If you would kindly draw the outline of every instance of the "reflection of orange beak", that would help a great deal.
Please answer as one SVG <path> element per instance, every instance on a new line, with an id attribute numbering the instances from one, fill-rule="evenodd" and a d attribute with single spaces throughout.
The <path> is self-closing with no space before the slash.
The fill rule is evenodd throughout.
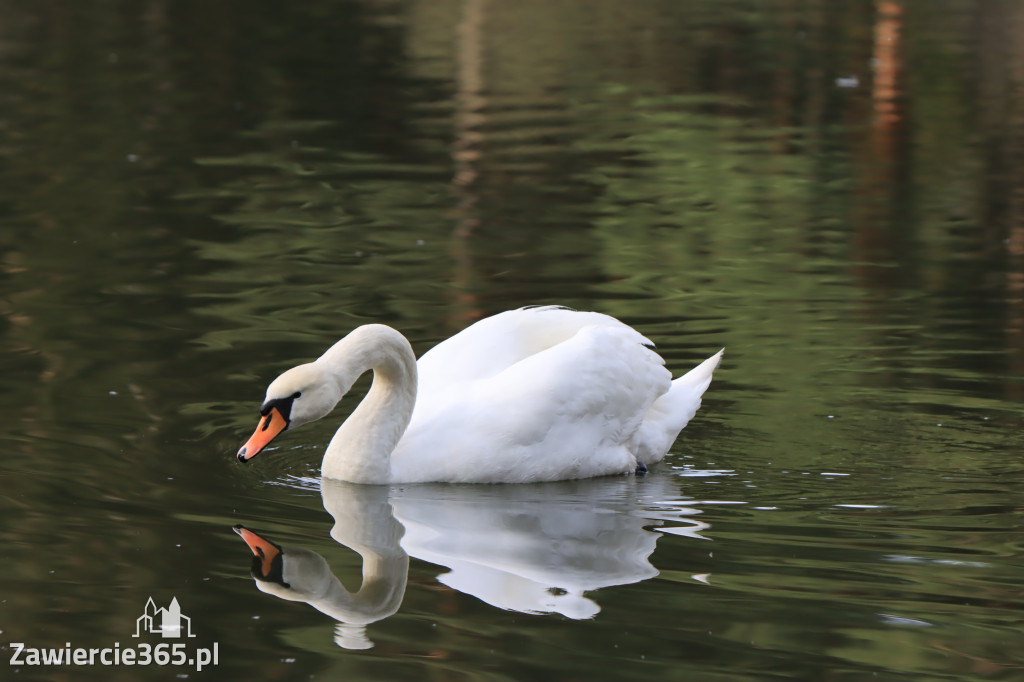
<path id="1" fill-rule="evenodd" d="M 272 566 L 273 560 L 281 553 L 281 549 L 275 544 L 240 525 L 236 525 L 233 529 L 246 543 L 253 552 L 256 558 L 259 559 L 260 571 L 264 578 L 268 577 Z"/>
<path id="2" fill-rule="evenodd" d="M 238 460 L 244 463 L 254 457 L 279 434 L 287 428 L 288 423 L 277 408 L 273 407 L 263 418 L 250 438 L 237 454 Z"/>

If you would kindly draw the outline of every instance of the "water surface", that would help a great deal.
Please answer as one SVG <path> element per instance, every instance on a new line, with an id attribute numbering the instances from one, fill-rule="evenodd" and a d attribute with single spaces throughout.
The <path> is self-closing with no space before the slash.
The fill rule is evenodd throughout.
<path id="1" fill-rule="evenodd" d="M 0 1 L 0 409 L 2 413 L 0 635 L 5 679 L 244 679 L 705 680 L 1011 680 L 1020 677 L 1021 369 L 1024 365 L 1024 232 L 1021 10 L 1017 3 L 959 0 L 851 2 L 496 2 L 116 3 Z M 520 305 L 553 303 L 614 314 L 650 336 L 677 375 L 725 345 L 727 357 L 699 411 L 666 460 L 646 477 L 529 486 L 421 486 L 356 490 L 319 485 L 319 459 L 337 421 L 307 426 L 245 468 L 232 455 L 252 430 L 265 385 L 283 369 L 312 358 L 356 325 L 379 321 L 403 330 L 419 353 L 480 317 Z M 148 597 L 163 607 L 176 597 L 197 635 L 188 648 L 219 646 L 217 667 L 9 666 L 13 641 L 32 647 L 128 647 L 162 638 L 131 638 Z M 342 591 L 318 607 L 265 594 L 250 575 L 252 553 L 232 529 L 238 523 L 330 572 L 357 600 L 341 612 Z"/>

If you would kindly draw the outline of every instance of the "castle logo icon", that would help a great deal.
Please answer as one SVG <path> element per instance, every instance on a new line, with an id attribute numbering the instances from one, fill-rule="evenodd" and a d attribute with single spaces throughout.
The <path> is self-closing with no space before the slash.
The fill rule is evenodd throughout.
<path id="1" fill-rule="evenodd" d="M 196 637 L 191 631 L 191 619 L 183 614 L 175 596 L 167 608 L 157 608 L 151 596 L 146 603 L 143 615 L 137 619 L 136 631 L 133 637 L 139 637 L 143 631 L 154 634 L 158 633 L 165 638 Z"/>

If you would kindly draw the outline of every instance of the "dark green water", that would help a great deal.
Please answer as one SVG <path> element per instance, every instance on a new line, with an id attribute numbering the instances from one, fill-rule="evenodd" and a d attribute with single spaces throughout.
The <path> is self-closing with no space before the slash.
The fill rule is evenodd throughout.
<path id="1" fill-rule="evenodd" d="M 251 680 L 1016 680 L 1021 678 L 1024 356 L 1024 5 L 996 0 L 535 2 L 529 1 L 95 2 L 0 0 L 0 632 L 0 680 L 246 679 Z M 319 484 L 319 461 L 337 421 L 303 428 L 245 468 L 232 455 L 253 429 L 266 382 L 364 322 L 384 322 L 406 333 L 419 353 L 487 313 L 548 302 L 615 314 L 654 340 L 676 374 L 725 345 L 728 354 L 699 411 L 666 460 L 646 477 L 532 486 L 368 488 Z M 218 644 L 217 666 L 12 666 L 14 642 L 37 648 L 126 648 L 179 642 L 135 630 L 149 597 L 161 608 L 176 597 L 196 637 L 183 639 L 189 656 Z M 249 575 L 252 554 L 231 528 L 241 523 L 359 590 L 365 553 L 375 556 L 369 588 L 330 613 L 262 593 Z"/>

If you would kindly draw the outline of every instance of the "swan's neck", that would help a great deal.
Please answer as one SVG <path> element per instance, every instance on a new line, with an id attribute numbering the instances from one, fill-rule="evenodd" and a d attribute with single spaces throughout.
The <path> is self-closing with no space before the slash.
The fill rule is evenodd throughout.
<path id="1" fill-rule="evenodd" d="M 382 325 L 367 325 L 352 332 L 325 353 L 317 362 L 325 365 L 324 370 L 333 373 L 343 385 L 343 393 L 364 372 L 372 369 L 374 377 L 370 390 L 356 409 L 337 431 L 327 448 L 322 467 L 322 476 L 360 483 L 386 483 L 390 481 L 390 457 L 409 424 L 415 404 L 417 391 L 417 373 L 415 356 L 407 340 L 395 330 Z"/>

